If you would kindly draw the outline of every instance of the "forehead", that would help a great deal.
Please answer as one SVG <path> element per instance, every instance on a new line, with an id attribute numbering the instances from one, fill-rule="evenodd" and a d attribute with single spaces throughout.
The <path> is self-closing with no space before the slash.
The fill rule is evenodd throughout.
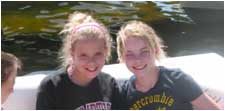
<path id="1" fill-rule="evenodd" d="M 93 38 L 89 39 L 81 39 L 77 41 L 75 41 L 77 42 L 73 44 L 73 49 L 77 50 L 78 51 L 83 51 L 81 52 L 92 50 L 103 50 L 105 47 L 105 40 L 101 38 Z"/>
<path id="2" fill-rule="evenodd" d="M 149 46 L 147 42 L 147 41 L 142 38 L 133 37 L 129 37 L 125 40 L 124 44 L 125 46 L 125 50 L 139 50 L 145 48 L 149 48 Z"/>

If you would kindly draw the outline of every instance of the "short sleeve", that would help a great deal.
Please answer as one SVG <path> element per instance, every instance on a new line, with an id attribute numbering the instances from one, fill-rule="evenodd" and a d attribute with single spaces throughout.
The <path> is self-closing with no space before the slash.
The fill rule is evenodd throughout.
<path id="1" fill-rule="evenodd" d="M 201 88 L 190 75 L 188 75 L 182 72 L 179 73 L 182 73 L 182 76 L 179 77 L 181 78 L 176 81 L 175 89 L 173 90 L 178 90 L 176 91 L 177 93 L 176 95 L 180 96 L 180 98 L 181 98 L 186 102 L 190 102 L 192 101 L 201 95 L 203 92 Z"/>

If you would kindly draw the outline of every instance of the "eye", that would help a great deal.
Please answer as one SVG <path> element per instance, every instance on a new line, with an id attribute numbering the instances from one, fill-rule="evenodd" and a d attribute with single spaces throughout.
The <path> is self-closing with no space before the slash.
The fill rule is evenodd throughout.
<path id="1" fill-rule="evenodd" d="M 98 52 L 95 54 L 95 58 L 98 59 L 103 57 L 103 53 L 102 52 Z"/>
<path id="2" fill-rule="evenodd" d="M 146 51 L 142 51 L 141 54 L 142 56 L 146 56 L 149 55 L 149 51 L 145 50 Z"/>
<path id="3" fill-rule="evenodd" d="M 88 55 L 85 54 L 81 54 L 80 57 L 86 57 Z"/>
<path id="4" fill-rule="evenodd" d="M 99 56 L 103 55 L 103 53 L 102 52 L 98 52 L 94 55 Z"/>
<path id="5" fill-rule="evenodd" d="M 132 56 L 134 55 L 131 54 L 126 54 L 127 57 Z"/>
<path id="6" fill-rule="evenodd" d="M 88 56 L 85 54 L 80 54 L 78 57 L 81 59 L 86 59 Z"/>
<path id="7" fill-rule="evenodd" d="M 126 58 L 131 59 L 134 57 L 134 54 L 126 54 L 126 56 L 125 54 Z"/>

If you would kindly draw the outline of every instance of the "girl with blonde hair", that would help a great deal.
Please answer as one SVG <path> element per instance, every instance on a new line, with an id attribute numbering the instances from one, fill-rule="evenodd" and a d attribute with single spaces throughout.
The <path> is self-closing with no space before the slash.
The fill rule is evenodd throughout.
<path id="1" fill-rule="evenodd" d="M 127 101 L 128 109 L 145 109 L 149 110 L 154 109 L 168 109 L 172 110 L 177 109 L 220 109 L 217 105 L 208 95 L 203 92 L 198 84 L 188 75 L 181 71 L 177 69 L 169 69 L 161 66 L 157 66 L 156 63 L 158 61 L 163 57 L 165 57 L 165 53 L 163 50 L 163 45 L 162 41 L 156 33 L 153 28 L 144 23 L 140 21 L 130 21 L 122 26 L 118 33 L 117 42 L 117 50 L 119 57 L 120 62 L 125 62 L 127 67 L 134 75 L 129 80 L 124 83 L 123 88 L 123 94 Z"/>
<path id="2" fill-rule="evenodd" d="M 120 109 L 120 99 L 121 99 L 118 85 L 114 78 L 107 74 L 100 71 L 104 65 L 107 57 L 109 59 L 111 48 L 111 38 L 109 32 L 105 26 L 94 19 L 89 15 L 84 13 L 76 12 L 69 16 L 68 22 L 66 23 L 64 28 L 61 32 L 64 36 L 63 44 L 61 49 L 60 58 L 62 62 L 62 67 L 67 70 L 62 73 L 55 75 L 51 75 L 44 79 L 40 87 L 38 94 L 37 105 L 36 104 L 37 109 L 60 109 L 64 110 L 69 109 L 89 109 L 93 110 L 100 109 L 98 110 L 108 109 Z"/>

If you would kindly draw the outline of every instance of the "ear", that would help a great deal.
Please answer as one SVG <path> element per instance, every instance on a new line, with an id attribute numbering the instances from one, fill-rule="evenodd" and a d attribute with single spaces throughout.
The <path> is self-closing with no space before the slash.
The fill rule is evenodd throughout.
<path id="1" fill-rule="evenodd" d="M 154 55 L 155 60 L 156 59 L 159 52 L 159 49 L 157 48 L 150 48 L 150 51 L 152 55 Z"/>
<path id="2" fill-rule="evenodd" d="M 159 48 L 155 48 L 154 51 L 155 49 L 154 53 L 155 51 L 155 55 L 158 55 L 159 51 Z"/>
<path id="3" fill-rule="evenodd" d="M 125 55 L 123 54 L 122 53 L 121 57 L 118 57 L 119 63 L 124 63 L 125 61 L 124 62 L 125 58 Z"/>
<path id="4" fill-rule="evenodd" d="M 12 72 L 13 68 L 11 67 L 9 67 L 5 69 L 4 74 L 4 78 L 1 78 L 3 80 L 4 79 L 4 82 L 8 80 Z"/>
<path id="5" fill-rule="evenodd" d="M 108 48 L 106 46 L 104 49 L 105 56 L 109 55 L 108 54 Z"/>
<path id="6" fill-rule="evenodd" d="M 119 63 L 124 63 L 125 62 L 124 59 L 119 59 Z"/>
<path id="7" fill-rule="evenodd" d="M 72 46 L 70 49 L 70 55 L 73 56 L 74 56 L 75 48 Z"/>

